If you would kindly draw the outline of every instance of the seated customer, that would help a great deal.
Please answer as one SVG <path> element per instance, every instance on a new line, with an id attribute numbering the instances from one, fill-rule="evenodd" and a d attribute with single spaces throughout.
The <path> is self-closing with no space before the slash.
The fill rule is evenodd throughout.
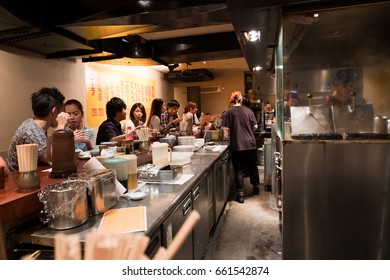
<path id="1" fill-rule="evenodd" d="M 162 128 L 161 119 L 161 115 L 165 112 L 166 108 L 165 102 L 160 98 L 156 98 L 152 100 L 151 106 L 150 113 L 147 120 L 146 126 L 152 129 L 154 129 L 161 133 L 163 132 Z"/>
<path id="2" fill-rule="evenodd" d="M 7 176 L 9 172 L 8 167 L 4 159 L 0 156 L 0 167 L 4 167 L 5 175 L 6 176 Z"/>
<path id="3" fill-rule="evenodd" d="M 106 107 L 106 112 L 107 118 L 99 127 L 97 137 L 96 144 L 100 144 L 103 142 L 119 142 L 126 139 L 126 135 L 122 131 L 120 121 L 125 120 L 126 118 L 126 111 L 127 107 L 124 101 L 118 97 L 114 97 L 109 101 L 107 102 Z"/>
<path id="4" fill-rule="evenodd" d="M 72 131 L 74 135 L 75 147 L 83 151 L 87 151 L 92 149 L 95 144 L 96 140 L 96 134 L 94 130 L 84 125 L 83 121 L 84 113 L 82 104 L 78 100 L 74 99 L 70 99 L 65 103 L 64 108 L 64 112 L 69 113 L 69 123 L 66 129 Z"/>
<path id="5" fill-rule="evenodd" d="M 146 124 L 146 111 L 144 105 L 141 103 L 137 103 L 133 104 L 130 110 L 130 119 L 125 121 L 122 126 L 122 132 L 128 134 L 129 132 L 133 132 L 137 129 L 144 127 L 146 127 L 145 122 Z"/>
<path id="6" fill-rule="evenodd" d="M 161 122 L 163 130 L 166 134 L 170 129 L 175 128 L 175 129 L 179 127 L 179 123 L 182 121 L 182 118 L 178 116 L 178 110 L 180 107 L 180 103 L 176 100 L 172 100 L 168 102 L 167 106 L 167 110 L 161 116 Z"/>
<path id="7" fill-rule="evenodd" d="M 22 144 L 30 144 L 34 143 L 38 144 L 38 164 L 51 164 L 48 159 L 46 150 L 47 146 L 47 130 L 51 127 L 57 127 L 57 129 L 65 129 L 69 119 L 69 115 L 63 112 L 62 113 L 64 99 L 65 99 L 62 93 L 57 88 L 48 88 L 44 87 L 31 95 L 32 108 L 34 117 L 28 119 L 21 124 L 15 133 L 10 144 L 7 157 L 7 162 L 10 172 L 18 171 L 18 161 L 17 157 L 16 146 Z"/>

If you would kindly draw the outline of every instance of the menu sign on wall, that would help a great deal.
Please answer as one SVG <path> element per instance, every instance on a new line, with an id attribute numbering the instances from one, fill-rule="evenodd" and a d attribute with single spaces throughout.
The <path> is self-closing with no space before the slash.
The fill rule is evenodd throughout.
<path id="1" fill-rule="evenodd" d="M 87 119 L 88 125 L 92 127 L 98 127 L 107 118 L 105 110 L 106 103 L 113 97 L 118 97 L 124 100 L 127 106 L 127 120 L 129 117 L 129 112 L 132 105 L 137 102 L 142 103 L 145 107 L 147 112 L 149 112 L 151 103 L 156 95 L 156 81 L 152 79 L 137 76 L 124 71 L 116 70 L 102 66 L 93 64 L 89 64 L 85 66 L 86 84 L 86 108 L 85 112 Z"/>

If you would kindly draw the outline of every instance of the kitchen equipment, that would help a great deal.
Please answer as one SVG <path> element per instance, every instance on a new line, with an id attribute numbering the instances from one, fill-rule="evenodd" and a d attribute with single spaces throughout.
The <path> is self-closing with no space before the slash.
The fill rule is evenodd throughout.
<path id="1" fill-rule="evenodd" d="M 125 154 L 134 154 L 134 140 L 122 140 L 121 143 L 123 150 L 124 148 Z"/>
<path id="2" fill-rule="evenodd" d="M 355 105 L 352 111 L 351 106 L 331 106 L 333 123 L 334 127 L 334 131 L 340 133 L 369 133 L 373 131 L 373 123 L 372 121 L 374 116 L 373 111 L 373 104 L 363 104 L 361 105 Z"/>
<path id="3" fill-rule="evenodd" d="M 152 160 L 153 164 L 166 164 L 172 161 L 172 149 L 167 145 L 169 144 L 165 143 L 154 142 L 152 145 Z"/>
<path id="4" fill-rule="evenodd" d="M 166 220 L 162 223 L 162 244 L 166 249 L 170 246 L 179 230 L 186 220 L 192 210 L 192 203 L 191 194 L 188 194 L 173 211 Z M 180 260 L 193 260 L 192 231 L 185 240 L 173 259 Z"/>
<path id="5" fill-rule="evenodd" d="M 334 132 L 330 114 L 328 106 L 315 105 L 317 106 L 309 106 L 291 107 L 291 135 L 322 133 L 332 133 Z"/>
<path id="6" fill-rule="evenodd" d="M 172 158 L 171 165 L 175 166 L 177 165 L 181 165 L 189 163 L 191 163 L 191 157 L 193 156 L 193 152 L 174 152 L 176 151 L 172 152 Z"/>
<path id="7" fill-rule="evenodd" d="M 135 155 L 118 155 L 117 158 L 125 158 L 127 161 L 127 174 L 128 178 L 127 185 L 127 189 L 135 189 L 138 187 L 137 176 L 137 156 Z"/>
<path id="8" fill-rule="evenodd" d="M 138 192 L 133 192 L 128 195 L 131 200 L 142 200 L 146 195 L 146 193 L 144 192 L 140 192 L 136 191 Z"/>
<path id="9" fill-rule="evenodd" d="M 166 165 L 160 166 L 162 165 L 145 164 L 147 165 L 139 166 L 138 169 L 138 179 L 145 181 L 150 181 L 167 182 L 174 181 L 181 175 L 183 171 L 183 167 L 181 166 Z"/>
<path id="10" fill-rule="evenodd" d="M 74 228 L 86 222 L 88 218 L 87 187 L 89 182 L 82 180 L 69 180 L 64 182 L 51 184 L 38 193 L 39 200 L 43 203 L 44 208 L 41 212 L 40 218 L 43 223 L 47 223 L 49 228 L 60 230 Z"/>
<path id="11" fill-rule="evenodd" d="M 176 145 L 178 146 L 174 146 L 173 149 L 174 152 L 193 152 L 195 149 L 195 145 Z"/>
<path id="12" fill-rule="evenodd" d="M 179 136 L 178 139 L 178 145 L 190 145 L 195 146 L 195 136 Z"/>
<path id="13" fill-rule="evenodd" d="M 53 132 L 51 140 L 51 148 L 52 170 L 50 174 L 50 178 L 66 178 L 71 174 L 77 171 L 76 165 L 75 148 L 74 136 L 73 132 L 64 129 L 60 129 Z"/>
<path id="14" fill-rule="evenodd" d="M 117 204 L 118 200 L 118 196 L 116 190 L 115 183 L 116 175 L 114 170 L 104 169 L 89 169 L 78 173 L 72 174 L 69 177 L 70 180 L 84 180 L 88 182 L 87 189 L 88 187 L 88 203 L 91 214 L 95 215 L 103 213 Z"/>
<path id="15" fill-rule="evenodd" d="M 128 166 L 127 159 L 123 158 L 109 158 L 103 160 L 103 164 L 107 169 L 111 169 L 116 171 L 116 177 L 119 182 L 127 189 L 128 187 Z"/>
<path id="16" fill-rule="evenodd" d="M 220 139 L 219 140 L 220 134 L 220 130 L 210 130 L 211 132 L 211 140 L 214 141 L 219 141 Z"/>
<path id="17" fill-rule="evenodd" d="M 373 129 L 374 133 L 388 133 L 388 118 L 385 116 L 379 116 L 379 115 L 374 118 L 374 125 Z"/>
<path id="18" fill-rule="evenodd" d="M 19 170 L 20 174 L 18 178 L 18 183 L 17 183 L 19 191 L 24 192 L 28 192 L 39 188 L 40 184 L 40 179 L 39 175 L 37 171 L 38 157 L 38 144 L 24 144 L 22 145 L 18 145 L 16 146 L 18 161 Z M 72 149 L 74 152 L 74 147 Z"/>
<path id="19" fill-rule="evenodd" d="M 191 189 L 193 208 L 193 210 L 197 211 L 200 215 L 200 219 L 198 223 L 195 227 L 193 231 L 194 246 L 193 247 L 195 260 L 200 260 L 203 258 L 207 244 L 209 239 L 209 235 L 213 225 L 212 221 L 213 211 L 210 211 L 209 204 L 209 197 L 211 197 L 211 189 L 210 185 L 212 182 L 212 178 L 210 174 L 206 173 L 195 186 Z"/>

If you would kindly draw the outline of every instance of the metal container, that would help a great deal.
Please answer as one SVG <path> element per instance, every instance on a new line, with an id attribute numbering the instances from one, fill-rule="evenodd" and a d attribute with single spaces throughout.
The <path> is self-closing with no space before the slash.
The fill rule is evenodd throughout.
<path id="1" fill-rule="evenodd" d="M 376 116 L 374 119 L 374 133 L 388 133 L 388 118 L 385 116 Z"/>
<path id="2" fill-rule="evenodd" d="M 74 228 L 86 222 L 88 218 L 87 188 L 88 182 L 84 180 L 70 180 L 63 182 L 49 185 L 38 194 L 39 200 L 44 204 L 44 208 L 41 213 L 40 218 L 43 223 L 47 223 L 49 228 L 60 230 Z"/>
<path id="3" fill-rule="evenodd" d="M 180 166 L 167 165 L 163 166 L 157 166 L 149 164 L 145 165 L 138 168 L 138 179 L 146 181 L 153 181 L 166 182 L 173 181 L 177 179 L 179 175 L 181 175 L 184 169 Z"/>
<path id="4" fill-rule="evenodd" d="M 119 198 L 116 189 L 115 184 L 116 174 L 114 170 L 108 169 L 92 169 L 70 175 L 69 179 L 77 179 L 84 180 L 88 181 L 88 202 L 89 210 L 92 215 L 97 215 L 103 213 L 117 204 Z"/>

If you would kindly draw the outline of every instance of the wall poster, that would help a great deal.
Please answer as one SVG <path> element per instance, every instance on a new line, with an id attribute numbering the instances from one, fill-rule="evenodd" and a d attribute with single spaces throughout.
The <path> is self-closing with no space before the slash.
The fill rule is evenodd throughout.
<path id="1" fill-rule="evenodd" d="M 106 67 L 95 64 L 89 64 L 85 66 L 86 84 L 86 108 L 85 112 L 88 124 L 91 127 L 98 127 L 107 118 L 105 110 L 106 103 L 113 97 L 118 97 L 124 100 L 127 106 L 127 119 L 129 119 L 129 114 L 131 107 L 134 103 L 140 102 L 144 105 L 147 113 L 149 113 L 152 100 L 156 97 L 156 80 L 141 77 L 122 71 L 115 71 Z"/>

